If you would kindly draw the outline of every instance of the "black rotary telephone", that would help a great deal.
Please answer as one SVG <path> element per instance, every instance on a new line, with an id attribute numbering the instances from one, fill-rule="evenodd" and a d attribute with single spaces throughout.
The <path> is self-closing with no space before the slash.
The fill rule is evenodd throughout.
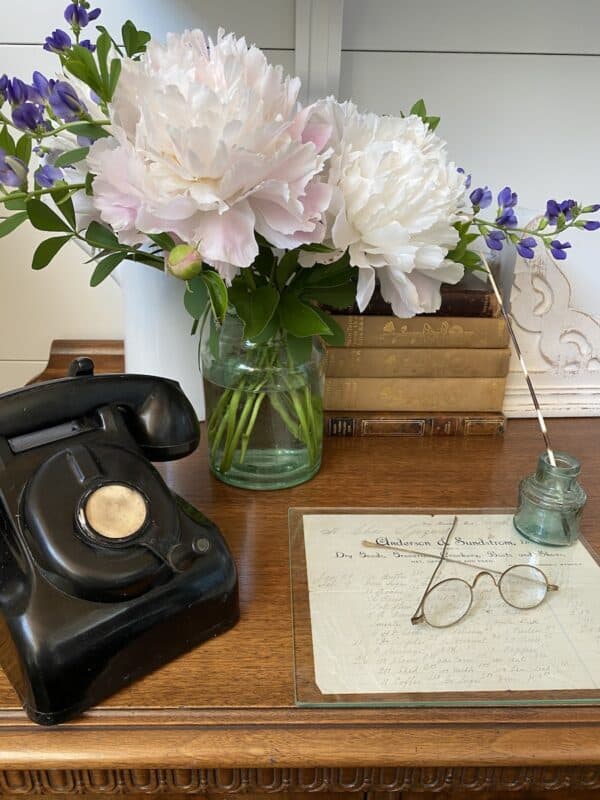
<path id="1" fill-rule="evenodd" d="M 0 395 L 0 662 L 17 691 L 31 720 L 48 726 L 70 718 L 187 649 L 231 627 L 239 617 L 236 567 L 226 544 L 216 526 L 168 488 L 149 460 L 164 461 L 186 456 L 198 446 L 199 428 L 193 409 L 177 383 L 148 375 L 94 375 L 90 359 L 79 359 L 72 364 L 68 377 Z"/>

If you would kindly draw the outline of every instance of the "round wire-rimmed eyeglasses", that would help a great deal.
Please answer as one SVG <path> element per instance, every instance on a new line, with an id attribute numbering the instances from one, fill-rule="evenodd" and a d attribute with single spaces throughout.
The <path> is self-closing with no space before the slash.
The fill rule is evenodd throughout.
<path id="1" fill-rule="evenodd" d="M 424 622 L 435 628 L 446 628 L 458 623 L 469 613 L 473 604 L 475 587 L 480 579 L 486 576 L 492 580 L 504 602 L 515 609 L 528 610 L 538 607 L 545 599 L 549 591 L 558 591 L 558 585 L 549 583 L 545 573 L 537 567 L 527 564 L 512 565 L 502 572 L 491 569 L 481 569 L 481 566 L 446 557 L 446 552 L 451 537 L 459 519 L 455 516 L 440 555 L 364 540 L 362 546 L 387 549 L 436 558 L 438 562 L 411 620 L 412 624 Z M 433 583 L 443 561 L 454 563 L 480 570 L 471 583 L 461 578 L 449 578 Z"/>

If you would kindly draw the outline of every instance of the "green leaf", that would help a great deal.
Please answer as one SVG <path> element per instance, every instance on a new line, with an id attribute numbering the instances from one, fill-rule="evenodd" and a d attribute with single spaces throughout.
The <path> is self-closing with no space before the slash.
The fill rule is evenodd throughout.
<path id="1" fill-rule="evenodd" d="M 96 53 L 102 81 L 105 87 L 108 88 L 108 66 L 107 62 L 111 44 L 111 39 L 107 32 L 102 32 L 98 37 L 96 43 Z"/>
<path id="2" fill-rule="evenodd" d="M 298 295 L 303 299 L 310 299 L 322 304 L 328 305 L 338 309 L 345 309 L 352 306 L 355 300 L 356 294 L 356 287 L 354 281 L 349 281 L 344 284 L 334 287 L 307 287 Z"/>
<path id="3" fill-rule="evenodd" d="M 92 221 L 88 228 L 85 236 L 87 243 L 95 247 L 110 248 L 121 247 L 117 238 L 108 228 L 95 221 Z"/>
<path id="4" fill-rule="evenodd" d="M 261 333 L 254 337 L 252 341 L 257 344 L 261 344 L 269 342 L 277 333 L 279 329 L 277 313 L 275 313 L 269 322 L 264 328 Z"/>
<path id="5" fill-rule="evenodd" d="M 480 255 L 476 252 L 467 250 L 462 259 L 460 263 L 461 263 L 466 267 L 470 269 L 479 267 L 482 264 Z"/>
<path id="6" fill-rule="evenodd" d="M 303 337 L 317 335 L 332 334 L 332 330 L 323 320 L 321 316 L 314 307 L 302 301 L 291 292 L 287 291 L 280 296 L 279 313 L 283 327 L 294 336 Z"/>
<path id="7" fill-rule="evenodd" d="M 28 217 L 28 213 L 25 211 L 15 214 L 14 214 L 0 222 L 0 239 L 13 231 L 23 223 Z"/>
<path id="8" fill-rule="evenodd" d="M 80 122 L 80 123 L 69 124 L 69 132 L 73 134 L 94 140 L 101 138 L 105 138 L 110 135 L 103 127 L 89 122 Z"/>
<path id="9" fill-rule="evenodd" d="M 103 88 L 97 70 L 91 71 L 84 60 L 67 53 L 62 58 L 64 69 L 73 76 L 84 82 L 88 86 L 103 99 Z"/>
<path id="10" fill-rule="evenodd" d="M 187 282 L 186 291 L 184 297 L 184 305 L 189 314 L 196 320 L 200 319 L 206 310 L 209 300 L 208 290 L 204 281 L 198 275 Z"/>
<path id="11" fill-rule="evenodd" d="M 10 195 L 1 199 L 0 197 L 0 202 L 2 202 L 7 210 L 16 211 L 22 211 L 26 210 L 26 198 L 21 197 L 10 199 Z"/>
<path id="12" fill-rule="evenodd" d="M 64 245 L 72 238 L 71 235 L 49 238 L 42 242 L 36 249 L 32 261 L 32 268 L 38 270 L 46 267 Z"/>
<path id="13" fill-rule="evenodd" d="M 345 343 L 345 334 L 342 328 L 332 316 L 320 309 L 316 309 L 322 320 L 331 330 L 331 334 L 323 334 L 322 337 L 326 343 L 332 346 L 343 346 Z"/>
<path id="14" fill-rule="evenodd" d="M 28 166 L 31 157 L 32 147 L 32 143 L 31 136 L 25 133 L 18 141 L 16 145 L 16 156 L 22 160 Z"/>
<path id="15" fill-rule="evenodd" d="M 137 49 L 138 53 L 142 53 L 146 51 L 147 44 L 151 41 L 151 34 L 148 32 L 142 30 L 138 30 L 137 45 Z"/>
<path id="16" fill-rule="evenodd" d="M 301 364 L 307 362 L 311 356 L 313 343 L 311 337 L 304 337 L 300 338 L 288 333 L 286 339 L 289 352 L 292 361 L 297 364 Z"/>
<path id="17" fill-rule="evenodd" d="M 90 88 L 99 90 L 99 95 L 102 96 L 102 81 L 94 55 L 86 48 L 79 45 L 74 45 L 67 60 L 67 69 L 69 63 L 79 62 L 83 64 L 87 70 L 88 78 L 86 82 Z"/>
<path id="18" fill-rule="evenodd" d="M 249 340 L 254 341 L 260 336 L 273 318 L 279 302 L 279 293 L 273 285 L 263 285 L 249 292 L 243 285 L 238 284 L 230 289 L 231 300 L 244 324 L 244 334 Z"/>
<path id="19" fill-rule="evenodd" d="M 125 257 L 130 260 L 150 266 L 163 272 L 163 263 L 156 264 L 156 256 L 144 252 L 139 250 L 132 252 L 125 252 Z M 114 253 L 114 247 L 112 248 L 107 248 Z M 123 251 L 124 247 L 119 246 Z"/>
<path id="20" fill-rule="evenodd" d="M 62 168 L 79 162 L 85 159 L 89 152 L 89 147 L 83 147 L 65 152 L 58 156 L 53 165 L 58 168 Z"/>
<path id="21" fill-rule="evenodd" d="M 272 251 L 269 247 L 259 246 L 259 254 L 252 265 L 254 270 L 267 279 L 269 279 L 275 263 L 275 257 Z"/>
<path id="22" fill-rule="evenodd" d="M 204 282 L 208 291 L 209 296 L 213 313 L 216 319 L 222 322 L 226 312 L 228 304 L 228 295 L 227 288 L 219 274 L 212 271 L 204 271 L 199 276 Z"/>
<path id="23" fill-rule="evenodd" d="M 110 71 L 108 87 L 108 103 L 112 98 L 116 88 L 118 84 L 119 78 L 121 73 L 122 63 L 119 59 L 112 59 L 110 67 Z"/>
<path id="24" fill-rule="evenodd" d="M 6 125 L 5 124 L 0 132 L 0 147 L 4 150 L 7 155 L 16 155 L 16 146 L 10 134 Z"/>
<path id="25" fill-rule="evenodd" d="M 86 196 L 93 196 L 93 181 L 95 176 L 92 173 L 88 172 L 85 179 L 85 192 Z"/>
<path id="26" fill-rule="evenodd" d="M 123 56 L 123 52 L 119 44 L 115 40 L 105 26 L 101 25 L 97 25 L 96 27 L 102 34 L 106 34 L 109 38 L 115 49 L 119 55 Z"/>
<path id="27" fill-rule="evenodd" d="M 95 252 L 93 256 L 83 263 L 88 264 L 95 262 L 108 255 L 115 251 L 112 249 L 104 249 L 99 252 Z"/>
<path id="28" fill-rule="evenodd" d="M 321 265 L 316 265 L 313 267 L 305 270 L 301 277 L 303 277 L 302 286 L 309 286 L 317 288 L 327 288 L 339 286 L 349 282 L 355 281 L 357 277 L 357 268 L 350 266 L 349 259 L 349 255 L 346 251 L 341 258 L 331 264 Z"/>
<path id="29" fill-rule="evenodd" d="M 427 117 L 426 120 L 425 120 L 431 131 L 435 131 L 439 124 L 441 119 L 438 115 L 433 117 Z"/>
<path id="30" fill-rule="evenodd" d="M 152 241 L 160 247 L 163 251 L 168 252 L 175 247 L 175 243 L 171 236 L 167 233 L 158 233 L 154 234 L 146 234 Z"/>
<path id="31" fill-rule="evenodd" d="M 122 36 L 124 45 L 128 56 L 131 57 L 145 51 L 147 43 L 151 40 L 151 35 L 145 31 L 139 31 L 131 20 L 127 20 L 122 27 Z"/>
<path id="32" fill-rule="evenodd" d="M 291 276 L 297 268 L 298 264 L 299 251 L 296 249 L 285 252 L 277 265 L 275 274 L 277 284 L 280 289 L 283 289 Z"/>
<path id="33" fill-rule="evenodd" d="M 99 261 L 93 273 L 89 284 L 93 287 L 98 285 L 108 277 L 114 270 L 128 255 L 124 253 L 114 253 Z"/>
<path id="34" fill-rule="evenodd" d="M 51 195 L 59 210 L 63 215 L 73 230 L 76 228 L 76 218 L 73 203 L 68 189 L 62 187 L 51 192 Z"/>
<path id="35" fill-rule="evenodd" d="M 44 231 L 69 232 L 70 228 L 60 217 L 45 204 L 38 199 L 33 198 L 27 201 L 27 213 L 32 224 L 36 229 Z"/>
<path id="36" fill-rule="evenodd" d="M 424 120 L 427 116 L 426 107 L 423 99 L 419 99 L 411 108 L 409 114 L 411 115 L 415 115 L 419 117 Z"/>
<path id="37" fill-rule="evenodd" d="M 334 252 L 334 249 L 325 245 L 318 243 L 312 243 L 310 244 L 305 244 L 301 245 L 300 249 L 306 252 L 312 252 L 329 253 Z"/>

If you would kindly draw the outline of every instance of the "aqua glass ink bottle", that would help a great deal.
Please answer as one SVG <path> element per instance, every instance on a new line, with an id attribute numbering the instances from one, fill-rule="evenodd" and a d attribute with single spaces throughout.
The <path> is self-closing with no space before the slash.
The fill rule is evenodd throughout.
<path id="1" fill-rule="evenodd" d="M 576 542 L 580 534 L 580 522 L 583 508 L 588 496 L 576 480 L 581 468 L 577 459 L 565 453 L 555 453 L 556 466 L 552 464 L 546 450 L 539 458 L 536 472 L 520 482 L 518 507 L 514 517 L 514 525 L 521 534 L 528 539 L 544 545 L 567 546 Z"/>

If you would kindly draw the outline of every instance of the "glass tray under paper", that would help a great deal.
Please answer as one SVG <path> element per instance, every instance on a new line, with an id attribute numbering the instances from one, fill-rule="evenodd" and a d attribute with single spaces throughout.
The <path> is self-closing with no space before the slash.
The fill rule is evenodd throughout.
<path id="1" fill-rule="evenodd" d="M 600 563 L 583 540 L 571 548 L 543 548 L 522 538 L 512 527 L 513 509 L 460 510 L 400 509 L 291 508 L 289 515 L 295 694 L 296 706 L 361 706 L 366 707 L 591 705 L 600 704 Z M 459 519 L 446 556 L 475 563 L 481 570 L 525 562 L 538 565 L 558 587 L 538 608 L 522 612 L 505 605 L 491 580 L 482 577 L 475 587 L 473 608 L 461 623 L 446 629 L 432 629 L 424 623 L 412 626 L 410 620 L 437 562 L 432 557 L 406 553 L 396 557 L 386 551 L 387 559 L 372 556 L 385 551 L 362 548 L 361 540 L 382 537 L 437 554 L 455 514 Z M 448 577 L 473 578 L 478 570 L 445 563 L 436 580 Z"/>

